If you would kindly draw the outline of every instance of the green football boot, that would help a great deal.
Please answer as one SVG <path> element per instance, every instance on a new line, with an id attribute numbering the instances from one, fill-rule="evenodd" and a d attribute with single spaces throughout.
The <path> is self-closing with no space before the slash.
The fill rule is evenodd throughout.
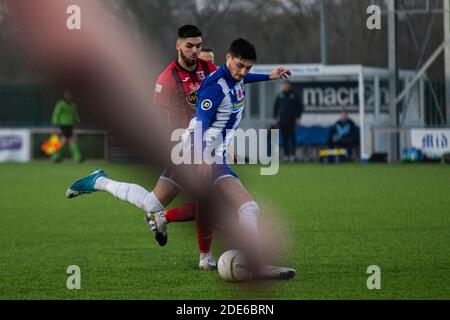
<path id="1" fill-rule="evenodd" d="M 87 176 L 79 179 L 70 185 L 66 192 L 66 198 L 72 198 L 84 194 L 89 194 L 96 191 L 94 187 L 96 180 L 100 177 L 107 177 L 107 174 L 103 170 L 99 169 L 94 171 Z"/>

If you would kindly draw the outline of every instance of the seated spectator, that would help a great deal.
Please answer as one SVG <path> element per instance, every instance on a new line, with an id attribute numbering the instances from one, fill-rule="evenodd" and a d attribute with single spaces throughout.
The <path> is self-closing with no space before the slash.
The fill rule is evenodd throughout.
<path id="1" fill-rule="evenodd" d="M 348 113 L 345 111 L 341 111 L 339 119 L 330 129 L 328 139 L 328 148 L 344 148 L 347 152 L 347 156 L 349 160 L 352 155 L 352 150 L 357 144 L 357 127 L 355 123 L 348 117 Z"/>

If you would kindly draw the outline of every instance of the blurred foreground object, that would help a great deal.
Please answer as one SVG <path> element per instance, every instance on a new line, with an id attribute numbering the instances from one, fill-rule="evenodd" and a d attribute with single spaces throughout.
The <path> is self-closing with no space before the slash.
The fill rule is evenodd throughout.
<path id="1" fill-rule="evenodd" d="M 67 88 L 72 92 L 80 112 L 103 129 L 121 137 L 125 143 L 135 148 L 152 167 L 171 167 L 180 177 L 187 189 L 197 196 L 204 196 L 204 180 L 182 166 L 173 166 L 170 160 L 171 143 L 168 139 L 169 135 L 163 120 L 164 116 L 152 105 L 152 94 L 151 85 L 154 81 L 156 72 L 155 68 L 160 65 L 156 58 L 155 49 L 151 50 L 145 46 L 136 31 L 123 24 L 120 19 L 107 10 L 107 3 L 83 0 L 72 1 L 58 0 L 47 0 L 35 1 L 16 0 L 7 1 L 10 23 L 18 29 L 16 41 L 44 82 Z M 79 6 L 81 13 L 81 29 L 69 30 L 66 23 L 70 15 L 66 13 L 69 6 Z"/>

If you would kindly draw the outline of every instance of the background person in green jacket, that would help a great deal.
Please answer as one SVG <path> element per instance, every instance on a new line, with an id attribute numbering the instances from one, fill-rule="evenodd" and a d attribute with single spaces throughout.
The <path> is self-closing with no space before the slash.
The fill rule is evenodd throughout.
<path id="1" fill-rule="evenodd" d="M 55 154 L 53 160 L 57 162 L 61 161 L 64 147 L 68 141 L 70 150 L 72 157 L 76 162 L 80 162 L 82 159 L 80 150 L 77 144 L 76 137 L 73 132 L 74 125 L 80 123 L 80 119 L 77 110 L 76 105 L 73 101 L 71 93 L 66 89 L 64 93 L 64 98 L 58 101 L 53 112 L 52 119 L 52 125 L 60 128 L 60 135 L 62 147 Z M 55 128 L 53 133 L 57 133 L 57 128 Z"/>

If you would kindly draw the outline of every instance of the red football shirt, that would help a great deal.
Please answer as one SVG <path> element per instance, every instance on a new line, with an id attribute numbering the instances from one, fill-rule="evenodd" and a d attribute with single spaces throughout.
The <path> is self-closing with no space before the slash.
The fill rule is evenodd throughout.
<path id="1" fill-rule="evenodd" d="M 197 91 L 205 77 L 216 70 L 218 68 L 212 63 L 198 58 L 197 66 L 195 70 L 191 71 L 187 70 L 180 66 L 176 59 L 161 73 L 156 82 L 154 97 L 154 104 L 165 109 L 168 119 L 168 124 L 171 129 L 180 128 L 187 128 L 192 117 L 195 113 L 195 109 L 197 101 Z"/>

